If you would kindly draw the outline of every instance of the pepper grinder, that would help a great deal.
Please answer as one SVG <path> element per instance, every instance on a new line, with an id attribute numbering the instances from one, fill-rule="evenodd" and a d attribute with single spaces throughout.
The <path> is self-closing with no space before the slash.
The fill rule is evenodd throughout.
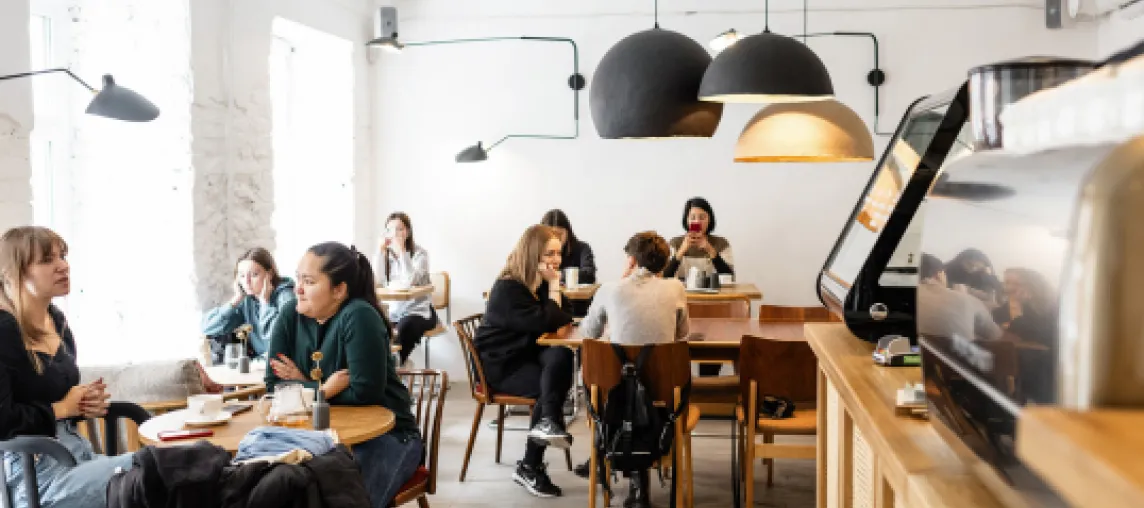
<path id="1" fill-rule="evenodd" d="M 315 367 L 310 371 L 311 379 L 318 383 L 318 387 L 315 391 L 315 401 L 313 401 L 312 414 L 312 425 L 314 430 L 325 430 L 329 428 L 330 418 L 330 408 L 324 397 L 321 385 L 322 372 L 320 365 L 323 355 L 319 350 L 312 353 L 311 358 L 315 363 Z"/>

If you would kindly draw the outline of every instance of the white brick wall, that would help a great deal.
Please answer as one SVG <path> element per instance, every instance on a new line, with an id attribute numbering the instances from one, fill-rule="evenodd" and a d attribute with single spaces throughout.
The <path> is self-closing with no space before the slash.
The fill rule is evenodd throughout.
<path id="1" fill-rule="evenodd" d="M 32 218 L 29 152 L 29 136 L 33 123 L 31 80 L 27 79 L 0 81 L 0 231 L 19 225 L 30 223 Z M 30 64 L 28 27 L 29 5 L 26 0 L 5 0 L 0 3 L 0 75 L 27 71 Z"/>

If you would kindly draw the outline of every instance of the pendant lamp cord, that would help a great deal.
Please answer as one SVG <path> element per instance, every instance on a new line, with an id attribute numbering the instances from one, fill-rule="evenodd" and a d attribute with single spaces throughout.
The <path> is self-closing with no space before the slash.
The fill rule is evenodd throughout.
<path id="1" fill-rule="evenodd" d="M 658 20 L 658 0 L 654 0 L 654 28 L 660 28 L 660 26 Z"/>
<path id="2" fill-rule="evenodd" d="M 769 0 L 766 0 L 765 5 L 765 15 L 764 20 L 765 22 L 764 33 L 770 33 L 769 26 Z"/>

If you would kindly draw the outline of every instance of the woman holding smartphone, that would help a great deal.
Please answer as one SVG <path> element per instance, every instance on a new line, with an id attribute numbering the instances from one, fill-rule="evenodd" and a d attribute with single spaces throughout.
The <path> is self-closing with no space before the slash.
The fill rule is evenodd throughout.
<path id="1" fill-rule="evenodd" d="M 566 431 L 563 416 L 563 406 L 573 382 L 574 355 L 568 348 L 539 346 L 536 341 L 541 335 L 552 332 L 565 337 L 571 330 L 572 316 L 563 310 L 566 303 L 559 289 L 559 267 L 561 263 L 561 242 L 553 228 L 542 225 L 535 225 L 528 228 L 517 243 L 489 294 L 485 315 L 474 337 L 474 343 L 484 367 L 486 377 L 494 392 L 537 399 L 524 457 L 517 465 L 513 479 L 535 496 L 547 498 L 560 496 L 562 492 L 547 475 L 543 457 L 548 445 L 566 449 L 572 445 L 572 436 Z"/>
<path id="2" fill-rule="evenodd" d="M 729 241 L 722 237 L 710 234 L 715 230 L 716 224 L 715 215 L 711 206 L 707 200 L 701 197 L 695 197 L 688 200 L 684 205 L 682 224 L 686 234 L 672 239 L 669 243 L 673 250 L 673 255 L 664 271 L 664 276 L 685 279 L 692 266 L 698 268 L 701 274 L 734 274 L 732 250 Z"/>
<path id="3" fill-rule="evenodd" d="M 106 493 L 108 482 L 117 468 L 130 469 L 132 465 L 132 454 L 109 457 L 95 454 L 91 444 L 76 431 L 76 418 L 99 418 L 107 413 L 109 395 L 102 380 L 79 385 L 80 374 L 76 362 L 76 344 L 64 314 L 50 302 L 70 293 L 70 267 L 66 258 L 68 249 L 63 239 L 51 230 L 40 227 L 19 227 L 7 231 L 0 238 L 0 441 L 23 436 L 45 436 L 54 438 L 73 455 L 77 463 L 76 467 L 65 467 L 49 456 L 39 456 L 35 463 L 38 492 L 43 506 L 103 508 L 107 506 Z M 18 454 L 3 454 L 7 491 L 14 494 L 15 507 L 28 506 L 27 493 L 23 487 L 25 473 Z"/>
<path id="4" fill-rule="evenodd" d="M 294 280 L 281 276 L 269 251 L 259 246 L 245 252 L 236 263 L 232 297 L 229 302 L 208 312 L 203 319 L 202 330 L 205 335 L 214 337 L 231 333 L 245 324 L 252 325 L 248 340 L 248 352 L 256 356 L 264 356 L 269 346 L 269 335 L 284 305 L 294 300 Z"/>
<path id="5" fill-rule="evenodd" d="M 407 213 L 395 212 L 387 216 L 385 236 L 374 259 L 373 266 L 376 281 L 380 287 L 406 288 L 431 284 L 429 269 L 429 256 L 426 250 L 414 242 L 411 221 Z M 436 327 L 438 319 L 428 295 L 414 300 L 391 302 L 387 305 L 390 322 L 396 323 L 397 339 L 401 346 L 399 365 L 405 363 L 426 332 Z"/>

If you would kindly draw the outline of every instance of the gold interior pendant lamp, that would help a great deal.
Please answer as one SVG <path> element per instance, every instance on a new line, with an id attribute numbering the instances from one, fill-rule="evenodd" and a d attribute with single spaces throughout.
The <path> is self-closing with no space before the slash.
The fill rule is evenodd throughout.
<path id="1" fill-rule="evenodd" d="M 771 104 L 761 109 L 750 121 L 741 133 L 736 146 L 734 162 L 849 162 L 872 161 L 874 157 L 874 147 L 871 134 L 864 122 L 852 109 L 834 100 L 812 102 Z"/>

